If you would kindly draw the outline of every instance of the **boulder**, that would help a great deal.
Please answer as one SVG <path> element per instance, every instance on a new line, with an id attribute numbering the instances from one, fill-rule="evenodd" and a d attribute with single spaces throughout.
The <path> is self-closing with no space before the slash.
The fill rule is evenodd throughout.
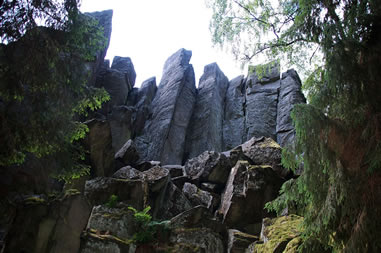
<path id="1" fill-rule="evenodd" d="M 285 168 L 281 164 L 281 155 L 282 151 L 280 146 L 273 139 L 269 138 L 261 137 L 257 138 L 253 137 L 248 141 L 241 145 L 244 156 L 249 158 L 251 162 L 250 163 L 254 165 L 270 165 L 272 168 L 280 177 L 285 178 L 290 175 L 291 171 Z"/>
<path id="2" fill-rule="evenodd" d="M 80 253 L 106 253 L 104 252 L 111 253 L 126 253 L 135 252 L 136 246 L 128 241 L 122 240 L 114 236 L 105 234 L 98 234 L 94 232 L 85 232 L 82 236 L 81 246 Z"/>
<path id="3" fill-rule="evenodd" d="M 231 165 L 230 161 L 224 154 L 212 151 L 206 151 L 198 156 L 187 161 L 185 165 L 185 169 L 186 173 L 192 180 L 196 180 L 202 182 L 210 182 L 222 185 L 226 183 L 230 171 Z"/>
<path id="4" fill-rule="evenodd" d="M 227 78 L 219 68 L 216 62 L 208 65 L 204 67 L 204 72 L 200 79 L 196 101 L 187 135 L 186 152 L 186 158 L 192 158 L 200 154 L 205 151 L 223 151 L 223 141 L 222 137 L 225 102 L 226 91 L 229 83 Z"/>
<path id="5" fill-rule="evenodd" d="M 134 167 L 140 171 L 144 171 L 148 170 L 153 167 L 157 166 L 161 166 L 161 162 L 159 161 L 144 161 L 139 163 Z"/>
<path id="6" fill-rule="evenodd" d="M 133 141 L 131 139 L 127 141 L 123 146 L 115 155 L 115 159 L 119 159 L 123 161 L 124 164 L 134 166 L 139 159 L 139 154 L 138 154 Z"/>
<path id="7" fill-rule="evenodd" d="M 298 252 L 297 248 L 301 243 L 301 225 L 303 221 L 303 218 L 296 215 L 291 215 L 289 216 L 284 216 L 272 219 L 268 218 L 264 219 L 263 222 L 261 234 L 261 242 L 258 242 L 253 245 L 253 252 L 259 253 L 263 252 L 291 252 Z"/>
<path id="8" fill-rule="evenodd" d="M 267 214 L 264 208 L 265 203 L 274 199 L 275 199 L 283 182 L 275 173 L 269 165 L 251 165 L 246 161 L 238 161 L 236 165 L 232 168 L 227 184 L 221 198 L 221 205 L 216 214 L 220 216 L 225 224 L 230 228 L 238 229 L 244 232 L 252 234 L 258 234 L 260 230 L 262 218 L 266 216 Z"/>
<path id="9" fill-rule="evenodd" d="M 196 91 L 195 84 L 193 67 L 189 63 L 191 56 L 191 52 L 184 49 L 180 49 L 167 60 L 164 67 L 163 76 L 154 99 L 151 104 L 152 112 L 152 116 L 149 122 L 147 122 L 142 136 L 136 139 L 138 150 L 144 160 L 158 160 L 165 164 L 181 164 L 183 159 L 186 133 L 193 109 Z"/>
<path id="10" fill-rule="evenodd" d="M 89 151 L 92 171 L 92 174 L 96 176 L 107 176 L 113 174 L 114 162 L 114 153 L 112 147 L 112 139 L 110 126 L 109 122 L 104 120 L 93 119 L 85 122 L 89 129 L 89 133 L 87 135 L 85 139 L 85 143 Z"/>
<path id="11" fill-rule="evenodd" d="M 118 152 L 128 140 L 133 138 L 134 133 L 133 128 L 134 122 L 134 118 L 136 113 L 136 109 L 134 107 L 121 105 L 113 108 L 112 112 L 107 115 L 107 118 L 110 124 L 111 131 L 112 137 L 112 145 L 114 152 Z"/>
<path id="12" fill-rule="evenodd" d="M 89 200 L 92 205 L 99 205 L 107 203 L 112 195 L 117 196 L 118 200 L 130 205 L 139 210 L 143 209 L 144 205 L 144 200 L 147 198 L 145 189 L 147 187 L 145 182 L 139 179 L 137 180 L 119 179 L 113 178 L 99 177 L 94 179 L 86 181 L 85 186 L 85 195 Z"/>
<path id="13" fill-rule="evenodd" d="M 113 59 L 112 66 L 111 64 L 111 69 L 115 69 L 123 73 L 125 77 L 127 86 L 129 91 L 132 90 L 133 86 L 135 85 L 136 75 L 136 74 L 133 63 L 129 57 L 125 57 L 115 56 Z"/>
<path id="14" fill-rule="evenodd" d="M 278 101 L 278 95 L 280 84 L 279 66 L 276 67 L 271 69 L 270 74 L 267 76 L 265 72 L 260 79 L 260 73 L 255 73 L 249 76 L 246 82 L 246 116 L 245 120 L 246 124 L 246 141 L 254 137 L 258 137 L 262 136 L 269 137 L 276 140 L 277 107 Z"/>
<path id="15" fill-rule="evenodd" d="M 282 78 L 280 88 L 278 105 L 277 114 L 277 125 L 276 129 L 277 133 L 277 141 L 282 147 L 284 146 L 291 145 L 293 141 L 295 136 L 295 132 L 291 117 L 291 112 L 295 105 L 295 104 L 306 103 L 306 100 L 301 90 L 301 82 L 299 77 L 295 70 L 292 69 L 282 74 Z"/>
<path id="16" fill-rule="evenodd" d="M 209 192 L 205 191 L 199 189 L 196 185 L 189 183 L 186 182 L 183 187 L 183 192 L 185 196 L 189 199 L 193 206 L 203 205 L 207 208 L 211 208 L 213 203 L 213 197 Z"/>
<path id="17" fill-rule="evenodd" d="M 178 165 L 166 165 L 164 166 L 163 167 L 163 168 L 168 169 L 170 172 L 171 178 L 180 177 L 185 175 L 185 171 L 184 166 Z"/>
<path id="18" fill-rule="evenodd" d="M 209 253 L 224 252 L 224 244 L 222 239 L 220 235 L 216 233 L 212 230 L 207 228 L 197 228 L 187 229 L 179 228 L 181 229 L 176 229 L 171 232 L 170 242 L 173 246 L 167 248 L 172 252 L 195 253 Z"/>
<path id="19" fill-rule="evenodd" d="M 192 204 L 190 202 L 185 196 L 184 194 L 174 183 L 170 182 L 166 188 L 165 197 L 163 204 L 161 207 L 161 210 L 158 215 L 158 218 L 161 219 L 165 220 L 170 219 L 175 216 L 183 212 L 192 208 Z"/>
<path id="20" fill-rule="evenodd" d="M 259 240 L 260 239 L 256 236 L 241 232 L 241 231 L 234 229 L 229 229 L 228 231 L 229 239 L 228 237 L 228 242 L 227 253 L 245 253 L 250 244 L 254 243 L 254 242 Z"/>
<path id="21" fill-rule="evenodd" d="M 112 176 L 113 178 L 122 179 L 138 179 L 142 178 L 142 172 L 133 168 L 130 166 L 126 166 L 116 171 Z"/>
<path id="22" fill-rule="evenodd" d="M 226 95 L 225 106 L 224 118 L 223 125 L 223 150 L 228 150 L 233 148 L 243 143 L 246 139 L 245 111 L 244 107 L 246 102 L 245 95 L 245 79 L 243 75 L 242 75 L 230 80 Z"/>
<path id="23" fill-rule="evenodd" d="M 134 216 L 132 211 L 128 210 L 128 206 L 120 203 L 113 207 L 109 207 L 106 205 L 102 205 L 94 206 L 87 224 L 87 231 L 93 230 L 99 233 L 106 233 L 114 236 L 120 239 L 125 240 L 132 238 L 137 229 L 137 225 L 135 221 Z"/>

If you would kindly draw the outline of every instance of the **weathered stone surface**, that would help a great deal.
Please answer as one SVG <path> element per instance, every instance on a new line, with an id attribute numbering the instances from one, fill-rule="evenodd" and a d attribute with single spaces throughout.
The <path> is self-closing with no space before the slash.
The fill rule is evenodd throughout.
<path id="1" fill-rule="evenodd" d="M 270 137 L 276 140 L 276 125 L 277 115 L 278 93 L 280 85 L 279 74 L 278 75 L 278 80 L 268 83 L 261 83 L 256 74 L 250 76 L 246 82 L 246 113 L 245 117 L 246 127 L 246 141 L 253 137 L 259 137 L 261 136 Z"/>
<path id="2" fill-rule="evenodd" d="M 251 244 L 254 242 L 259 240 L 260 239 L 256 236 L 241 232 L 241 231 L 233 229 L 229 229 L 228 232 L 229 237 L 228 242 L 227 253 L 245 253 L 246 250 L 249 246 Z"/>
<path id="3" fill-rule="evenodd" d="M 223 151 L 223 146 L 222 131 L 223 131 L 224 105 L 227 87 L 229 83 L 227 78 L 219 68 L 216 62 L 208 65 L 204 67 L 204 72 L 200 79 L 198 91 L 194 110 L 192 115 L 191 122 L 187 135 L 186 152 L 186 158 L 192 158 L 200 154 L 205 151 Z"/>
<path id="4" fill-rule="evenodd" d="M 246 139 L 245 110 L 245 105 L 246 101 L 245 96 L 245 80 L 243 75 L 242 75 L 235 78 L 229 82 L 229 84 L 226 95 L 225 108 L 223 127 L 223 150 L 228 150 L 233 148 L 243 143 Z"/>
<path id="5" fill-rule="evenodd" d="M 167 60 L 164 67 L 163 76 L 152 104 L 152 118 L 146 125 L 143 136 L 136 139 L 139 152 L 144 160 L 159 160 L 164 164 L 181 164 L 183 159 L 186 132 L 193 109 L 196 91 L 195 84 L 193 67 L 189 63 L 191 56 L 191 52 L 184 49 L 180 49 Z"/>
<path id="6" fill-rule="evenodd" d="M 122 106 L 115 106 L 110 114 L 108 114 L 107 118 L 110 123 L 111 132 L 112 136 L 112 146 L 115 152 L 119 151 L 119 150 L 129 139 L 133 138 L 133 124 L 134 116 L 137 110 L 133 107 L 121 105 Z"/>
<path id="7" fill-rule="evenodd" d="M 262 218 L 267 215 L 264 207 L 265 203 L 274 199 L 277 195 L 281 185 L 283 182 L 275 173 L 269 165 L 249 165 L 249 163 L 245 161 L 239 161 L 232 169 L 221 200 L 221 205 L 217 214 L 222 216 L 224 223 L 226 223 L 228 227 L 241 230 L 251 234 L 259 234 Z"/>
<path id="8" fill-rule="evenodd" d="M 142 172 L 133 168 L 130 166 L 126 166 L 116 171 L 112 176 L 113 178 L 122 179 L 138 179 L 142 178 Z"/>
<path id="9" fill-rule="evenodd" d="M 118 238 L 125 240 L 131 238 L 137 229 L 137 225 L 134 219 L 133 212 L 128 210 L 128 206 L 124 205 L 121 203 L 114 207 L 107 207 L 106 205 L 102 205 L 94 206 L 87 224 L 87 231 L 93 230 L 101 232 L 107 232 L 107 234 L 112 235 Z"/>
<path id="10" fill-rule="evenodd" d="M 144 161 L 142 162 L 141 162 L 136 165 L 136 169 L 138 169 L 140 171 L 144 171 L 148 170 L 153 167 L 157 166 L 161 166 L 161 162 L 159 161 Z"/>
<path id="11" fill-rule="evenodd" d="M 49 202 L 48 199 L 41 196 L 31 196 L 25 199 L 23 207 L 14 218 L 13 224 L 6 237 L 5 248 L 4 252 L 50 252 L 55 253 L 78 252 L 80 245 L 80 235 L 86 225 L 91 210 L 85 198 L 76 192 L 75 194 L 66 194 L 62 200 L 57 200 Z"/>
<path id="12" fill-rule="evenodd" d="M 129 57 L 125 57 L 115 56 L 112 63 L 111 68 L 111 69 L 115 69 L 120 71 L 120 72 L 124 73 L 126 81 L 127 86 L 129 91 L 132 89 L 135 84 L 136 76 L 136 74 L 133 63 Z"/>
<path id="13" fill-rule="evenodd" d="M 186 182 L 183 187 L 183 190 L 182 190 L 184 194 L 190 201 L 194 206 L 201 205 L 205 206 L 207 208 L 211 208 L 212 206 L 213 200 L 213 196 L 208 192 L 199 189 L 196 185 L 189 183 Z"/>
<path id="14" fill-rule="evenodd" d="M 142 134 L 146 123 L 149 118 L 151 111 L 151 104 L 154 98 L 157 91 L 156 80 L 155 76 L 143 82 L 140 89 L 138 90 L 136 98 L 136 102 L 134 105 L 136 109 L 136 112 L 134 118 L 134 137 Z"/>
<path id="15" fill-rule="evenodd" d="M 85 122 L 89 129 L 89 132 L 85 140 L 85 144 L 90 152 L 90 158 L 91 162 L 92 172 L 95 176 L 107 176 L 113 174 L 114 153 L 112 147 L 112 138 L 111 133 L 110 126 L 108 121 L 93 119 Z"/>
<path id="16" fill-rule="evenodd" d="M 103 107 L 106 107 L 108 112 L 112 110 L 113 106 L 123 105 L 126 103 L 129 91 L 129 88 L 127 84 L 126 78 L 124 73 L 118 70 L 109 68 L 111 69 L 107 69 L 103 77 L 103 81 L 100 87 L 104 87 L 109 94 L 111 98 Z"/>
<path id="17" fill-rule="evenodd" d="M 257 138 L 253 137 L 253 138 L 241 145 L 243 154 L 247 157 L 250 158 L 251 164 L 258 165 L 270 165 L 275 172 L 281 177 L 285 178 L 291 173 L 288 169 L 284 168 L 281 164 L 281 148 L 278 143 L 273 140 L 269 138 L 261 137 Z"/>
<path id="18" fill-rule="evenodd" d="M 96 60 L 89 65 L 90 70 L 92 74 L 91 75 L 89 82 L 90 85 L 94 85 L 97 77 L 96 77 L 104 61 L 110 41 L 112 29 L 112 22 L 113 10 L 106 10 L 104 11 L 99 12 L 85 13 L 85 14 L 94 18 L 99 22 L 99 26 L 104 29 L 103 30 L 103 34 L 106 39 L 106 42 L 103 48 L 98 52 L 96 56 Z"/>
<path id="19" fill-rule="evenodd" d="M 205 207 L 200 205 L 192 208 L 181 213 L 171 219 L 170 220 L 169 226 L 171 229 L 192 228 L 207 228 L 219 234 L 224 238 L 227 238 L 227 231 L 226 226 L 219 221 L 211 214 L 210 210 Z"/>
<path id="20" fill-rule="evenodd" d="M 178 165 L 166 165 L 164 166 L 163 167 L 163 168 L 168 169 L 170 172 L 171 178 L 179 177 L 184 176 L 185 172 L 184 166 Z"/>
<path id="21" fill-rule="evenodd" d="M 212 151 L 206 151 L 198 156 L 187 161 L 185 165 L 185 170 L 187 175 L 193 180 L 198 180 L 201 182 L 210 182 L 220 184 L 225 184 L 229 175 L 230 170 L 231 166 L 230 161 L 224 154 Z"/>
<path id="22" fill-rule="evenodd" d="M 223 241 L 220 235 L 216 233 L 212 230 L 207 228 L 193 228 L 191 229 L 176 229 L 172 231 L 170 238 L 170 243 L 174 245 L 171 250 L 172 252 L 197 253 L 209 253 L 224 252 L 224 246 Z"/>
<path id="23" fill-rule="evenodd" d="M 190 202 L 185 196 L 181 190 L 174 184 L 170 182 L 167 187 L 165 194 L 165 198 L 163 204 L 159 213 L 158 218 L 163 219 L 170 219 L 175 216 L 183 212 L 192 208 L 192 204 Z"/>
<path id="24" fill-rule="evenodd" d="M 139 210 L 143 209 L 144 199 L 148 196 L 145 196 L 145 183 L 141 180 L 132 180 L 111 178 L 99 177 L 94 179 L 86 181 L 85 188 L 85 195 L 93 205 L 97 205 L 104 204 L 108 201 L 111 195 L 116 195 L 119 201 L 122 201 L 130 205 Z"/>
<path id="25" fill-rule="evenodd" d="M 304 218 L 294 215 L 289 216 L 284 216 L 272 219 L 266 218 L 263 221 L 261 236 L 262 243 L 258 243 L 254 244 L 254 252 L 260 253 L 269 252 L 279 253 L 281 252 L 298 252 L 297 249 L 298 244 L 295 239 L 292 244 L 288 245 L 293 239 L 300 238 L 301 231 L 300 230 L 300 226 Z M 288 249 L 286 251 L 286 246 Z"/>
<path id="26" fill-rule="evenodd" d="M 109 235 L 99 235 L 95 233 L 86 233 L 83 237 L 81 244 L 81 248 L 80 253 L 128 253 L 135 252 L 136 246 L 133 244 L 119 239 L 119 238 Z"/>
<path id="27" fill-rule="evenodd" d="M 301 82 L 299 77 L 295 70 L 292 69 L 282 74 L 282 78 L 280 87 L 278 107 L 277 114 L 277 125 L 276 129 L 277 133 L 277 141 L 282 147 L 291 144 L 293 141 L 295 136 L 295 132 L 291 117 L 290 116 L 292 110 L 295 104 L 306 103 L 306 100 L 301 90 Z"/>
<path id="28" fill-rule="evenodd" d="M 136 163 L 139 159 L 139 155 L 135 147 L 134 143 L 131 139 L 127 141 L 123 146 L 115 155 L 115 159 L 119 159 L 123 161 L 126 165 L 135 165 Z"/>

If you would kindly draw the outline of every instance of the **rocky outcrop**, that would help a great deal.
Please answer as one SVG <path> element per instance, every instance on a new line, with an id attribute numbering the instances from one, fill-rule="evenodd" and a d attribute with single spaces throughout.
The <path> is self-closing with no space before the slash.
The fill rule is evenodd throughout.
<path id="1" fill-rule="evenodd" d="M 89 68 L 91 73 L 89 83 L 91 85 L 95 85 L 97 74 L 100 72 L 104 65 L 104 59 L 106 55 L 108 47 L 110 43 L 111 34 L 112 30 L 112 22 L 113 10 L 105 10 L 105 11 L 86 13 L 85 14 L 95 19 L 99 22 L 98 24 L 101 28 L 103 31 L 103 35 L 106 40 L 105 43 L 104 48 L 103 48 L 98 52 L 96 56 L 96 60 L 93 62 L 89 63 Z"/>
<path id="2" fill-rule="evenodd" d="M 147 123 L 142 137 L 137 139 L 136 143 L 141 154 L 143 160 L 158 160 L 165 164 L 181 164 L 183 159 L 186 133 L 189 123 L 195 101 L 195 96 L 196 92 L 193 67 L 189 63 L 191 56 L 191 51 L 181 49 L 170 57 L 166 62 L 164 67 L 163 76 L 154 99 L 151 104 L 152 112 L 152 117 Z"/>
<path id="3" fill-rule="evenodd" d="M 229 83 L 227 78 L 219 68 L 216 62 L 208 65 L 204 67 L 204 72 L 200 79 L 195 106 L 190 123 L 190 125 L 187 136 L 186 149 L 186 155 L 185 159 L 194 157 L 205 151 L 211 150 L 218 151 L 223 151 L 223 139 L 222 135 L 223 131 L 224 107 L 226 92 Z"/>
<path id="4" fill-rule="evenodd" d="M 279 95 L 279 99 L 277 113 L 277 123 L 276 127 L 277 135 L 277 141 L 282 147 L 291 144 L 293 141 L 295 136 L 295 132 L 291 117 L 291 112 L 295 104 L 306 103 L 306 100 L 301 90 L 301 82 L 299 77 L 295 70 L 292 69 L 282 74 L 282 77 Z"/>
<path id="5" fill-rule="evenodd" d="M 264 73 L 254 73 L 247 78 L 246 85 L 246 112 L 245 116 L 246 128 L 246 136 L 245 140 L 249 140 L 252 137 L 261 137 L 259 136 L 269 137 L 276 140 L 277 105 L 278 101 L 278 95 L 280 84 L 280 80 L 279 65 L 275 65 Z"/>
<path id="6" fill-rule="evenodd" d="M 224 146 L 223 150 L 228 150 L 233 148 L 243 143 L 246 139 L 246 134 L 245 116 L 246 110 L 245 105 L 246 101 L 245 92 L 245 79 L 243 75 L 242 75 L 230 80 L 226 95 L 225 105 L 225 109 L 223 127 L 223 142 Z"/>

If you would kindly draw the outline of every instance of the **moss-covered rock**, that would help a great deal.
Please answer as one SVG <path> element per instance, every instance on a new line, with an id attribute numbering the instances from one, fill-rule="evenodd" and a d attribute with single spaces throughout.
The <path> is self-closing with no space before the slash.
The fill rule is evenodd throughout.
<path id="1" fill-rule="evenodd" d="M 252 252 L 253 253 L 276 253 L 285 252 L 292 253 L 297 252 L 297 250 L 302 241 L 301 240 L 300 236 L 302 229 L 301 225 L 304 218 L 296 215 L 290 215 L 271 219 L 268 218 L 264 219 L 263 224 L 261 235 L 262 243 L 256 243 Z"/>

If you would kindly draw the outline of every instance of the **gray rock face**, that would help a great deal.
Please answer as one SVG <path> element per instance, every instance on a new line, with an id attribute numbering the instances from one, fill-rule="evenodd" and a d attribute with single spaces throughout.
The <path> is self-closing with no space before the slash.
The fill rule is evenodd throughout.
<path id="1" fill-rule="evenodd" d="M 185 165 L 185 169 L 187 176 L 196 181 L 203 182 L 210 182 L 220 184 L 225 184 L 229 175 L 230 170 L 231 166 L 230 160 L 222 153 L 211 151 L 206 151 L 198 156 L 187 161 Z"/>
<path id="2" fill-rule="evenodd" d="M 103 81 L 101 85 L 102 88 L 103 86 L 110 95 L 111 99 L 107 103 L 108 107 L 108 111 L 111 111 L 113 106 L 122 105 L 126 103 L 129 91 L 130 90 L 128 85 L 126 79 L 125 73 L 122 72 L 116 69 L 107 69 L 103 77 Z"/>
<path id="3" fill-rule="evenodd" d="M 299 77 L 295 70 L 292 69 L 282 74 L 282 78 L 280 87 L 279 98 L 277 113 L 277 125 L 276 129 L 277 133 L 277 141 L 282 147 L 291 144 L 293 141 L 295 136 L 295 132 L 290 115 L 293 108 L 295 104 L 306 103 L 306 100 L 301 90 L 301 82 Z"/>
<path id="4" fill-rule="evenodd" d="M 201 205 L 206 206 L 204 207 L 209 208 L 212 206 L 213 200 L 213 196 L 208 192 L 199 189 L 196 185 L 189 183 L 186 182 L 183 187 L 183 192 L 185 196 L 189 199 L 194 206 Z"/>
<path id="5" fill-rule="evenodd" d="M 264 77 L 260 80 L 256 74 L 251 75 L 246 82 L 246 133 L 247 131 L 246 140 L 248 140 L 252 137 L 258 137 L 263 136 L 273 138 L 275 141 L 276 137 L 277 109 L 279 86 L 280 88 L 280 75 L 278 70 L 277 75 L 271 73 L 270 77 Z M 274 77 L 277 76 L 277 79 Z"/>
<path id="6" fill-rule="evenodd" d="M 229 83 L 228 80 L 216 63 L 208 64 L 204 69 L 204 74 L 201 76 L 195 106 L 191 120 L 187 137 L 186 150 L 188 158 L 192 158 L 207 150 L 222 151 L 223 149 L 223 142 L 222 135 L 224 112 L 224 106 L 226 91 Z"/>
<path id="7" fill-rule="evenodd" d="M 112 136 L 112 145 L 114 152 L 118 152 L 122 147 L 125 143 L 125 142 L 133 137 L 133 123 L 134 116 L 136 112 L 134 107 L 121 105 L 122 106 L 115 106 L 112 111 L 107 118 L 110 123 L 111 132 Z"/>
<path id="8" fill-rule="evenodd" d="M 249 165 L 249 163 L 245 161 L 239 161 L 232 169 L 221 200 L 221 205 L 217 213 L 222 216 L 224 223 L 229 227 L 238 229 L 251 234 L 257 234 L 260 232 L 262 219 L 266 214 L 264 207 L 265 203 L 274 199 L 277 195 L 283 181 L 278 177 L 269 165 Z"/>
<path id="9" fill-rule="evenodd" d="M 96 73 L 100 73 L 99 72 L 102 67 L 109 45 L 111 36 L 112 28 L 112 22 L 113 10 L 104 10 L 106 11 L 87 13 L 84 14 L 96 19 L 99 23 L 99 26 L 103 28 L 103 34 L 106 39 L 106 43 L 104 48 L 102 49 L 97 53 L 95 62 L 91 63 L 89 67 L 92 74 L 90 78 L 89 83 L 90 85 L 94 85 L 96 80 Z"/>
<path id="10" fill-rule="evenodd" d="M 152 118 L 146 125 L 143 136 L 136 141 L 138 148 L 144 160 L 158 160 L 165 164 L 181 164 L 183 159 L 186 132 L 193 109 L 196 91 L 195 84 L 193 67 L 189 63 L 191 56 L 191 51 L 181 49 L 170 57 L 166 62 L 164 67 L 163 76 L 152 104 Z"/>
<path id="11" fill-rule="evenodd" d="M 107 207 L 106 205 L 102 205 L 94 206 L 87 224 L 87 229 L 93 229 L 99 231 L 108 231 L 108 233 L 121 239 L 126 239 L 131 238 L 136 231 L 136 226 L 132 212 L 128 210 L 127 206 L 123 206 L 119 205 L 115 207 Z"/>
<path id="12" fill-rule="evenodd" d="M 115 56 L 112 63 L 111 69 L 115 69 L 120 71 L 120 72 L 124 73 L 126 81 L 127 86 L 129 90 L 131 90 L 135 84 L 136 76 L 136 74 L 133 63 L 129 57 L 125 57 Z"/>
<path id="13" fill-rule="evenodd" d="M 123 161 L 126 165 L 135 165 L 135 164 L 139 159 L 139 155 L 137 152 L 133 141 L 131 139 L 127 141 L 123 146 L 115 155 L 115 159 L 119 159 Z"/>
<path id="14" fill-rule="evenodd" d="M 224 145 L 223 150 L 228 150 L 233 148 L 243 143 L 246 138 L 245 134 L 246 130 L 245 119 L 245 105 L 246 101 L 245 94 L 245 80 L 243 75 L 242 75 L 235 78 L 229 82 L 229 84 L 226 95 L 225 106 L 225 110 L 223 126 L 223 141 Z"/>
<path id="15" fill-rule="evenodd" d="M 85 143 L 88 148 L 90 152 L 90 157 L 93 173 L 96 176 L 107 176 L 113 173 L 114 153 L 112 147 L 112 139 L 110 127 L 109 122 L 102 120 L 98 120 L 94 119 L 86 122 L 89 129 L 89 132 L 85 140 Z"/>
<path id="16" fill-rule="evenodd" d="M 244 233 L 238 230 L 233 229 L 229 229 L 228 232 L 229 237 L 228 242 L 228 246 L 227 253 L 245 253 L 250 244 L 254 243 L 254 242 L 259 240 L 260 239 L 256 236 Z"/>

